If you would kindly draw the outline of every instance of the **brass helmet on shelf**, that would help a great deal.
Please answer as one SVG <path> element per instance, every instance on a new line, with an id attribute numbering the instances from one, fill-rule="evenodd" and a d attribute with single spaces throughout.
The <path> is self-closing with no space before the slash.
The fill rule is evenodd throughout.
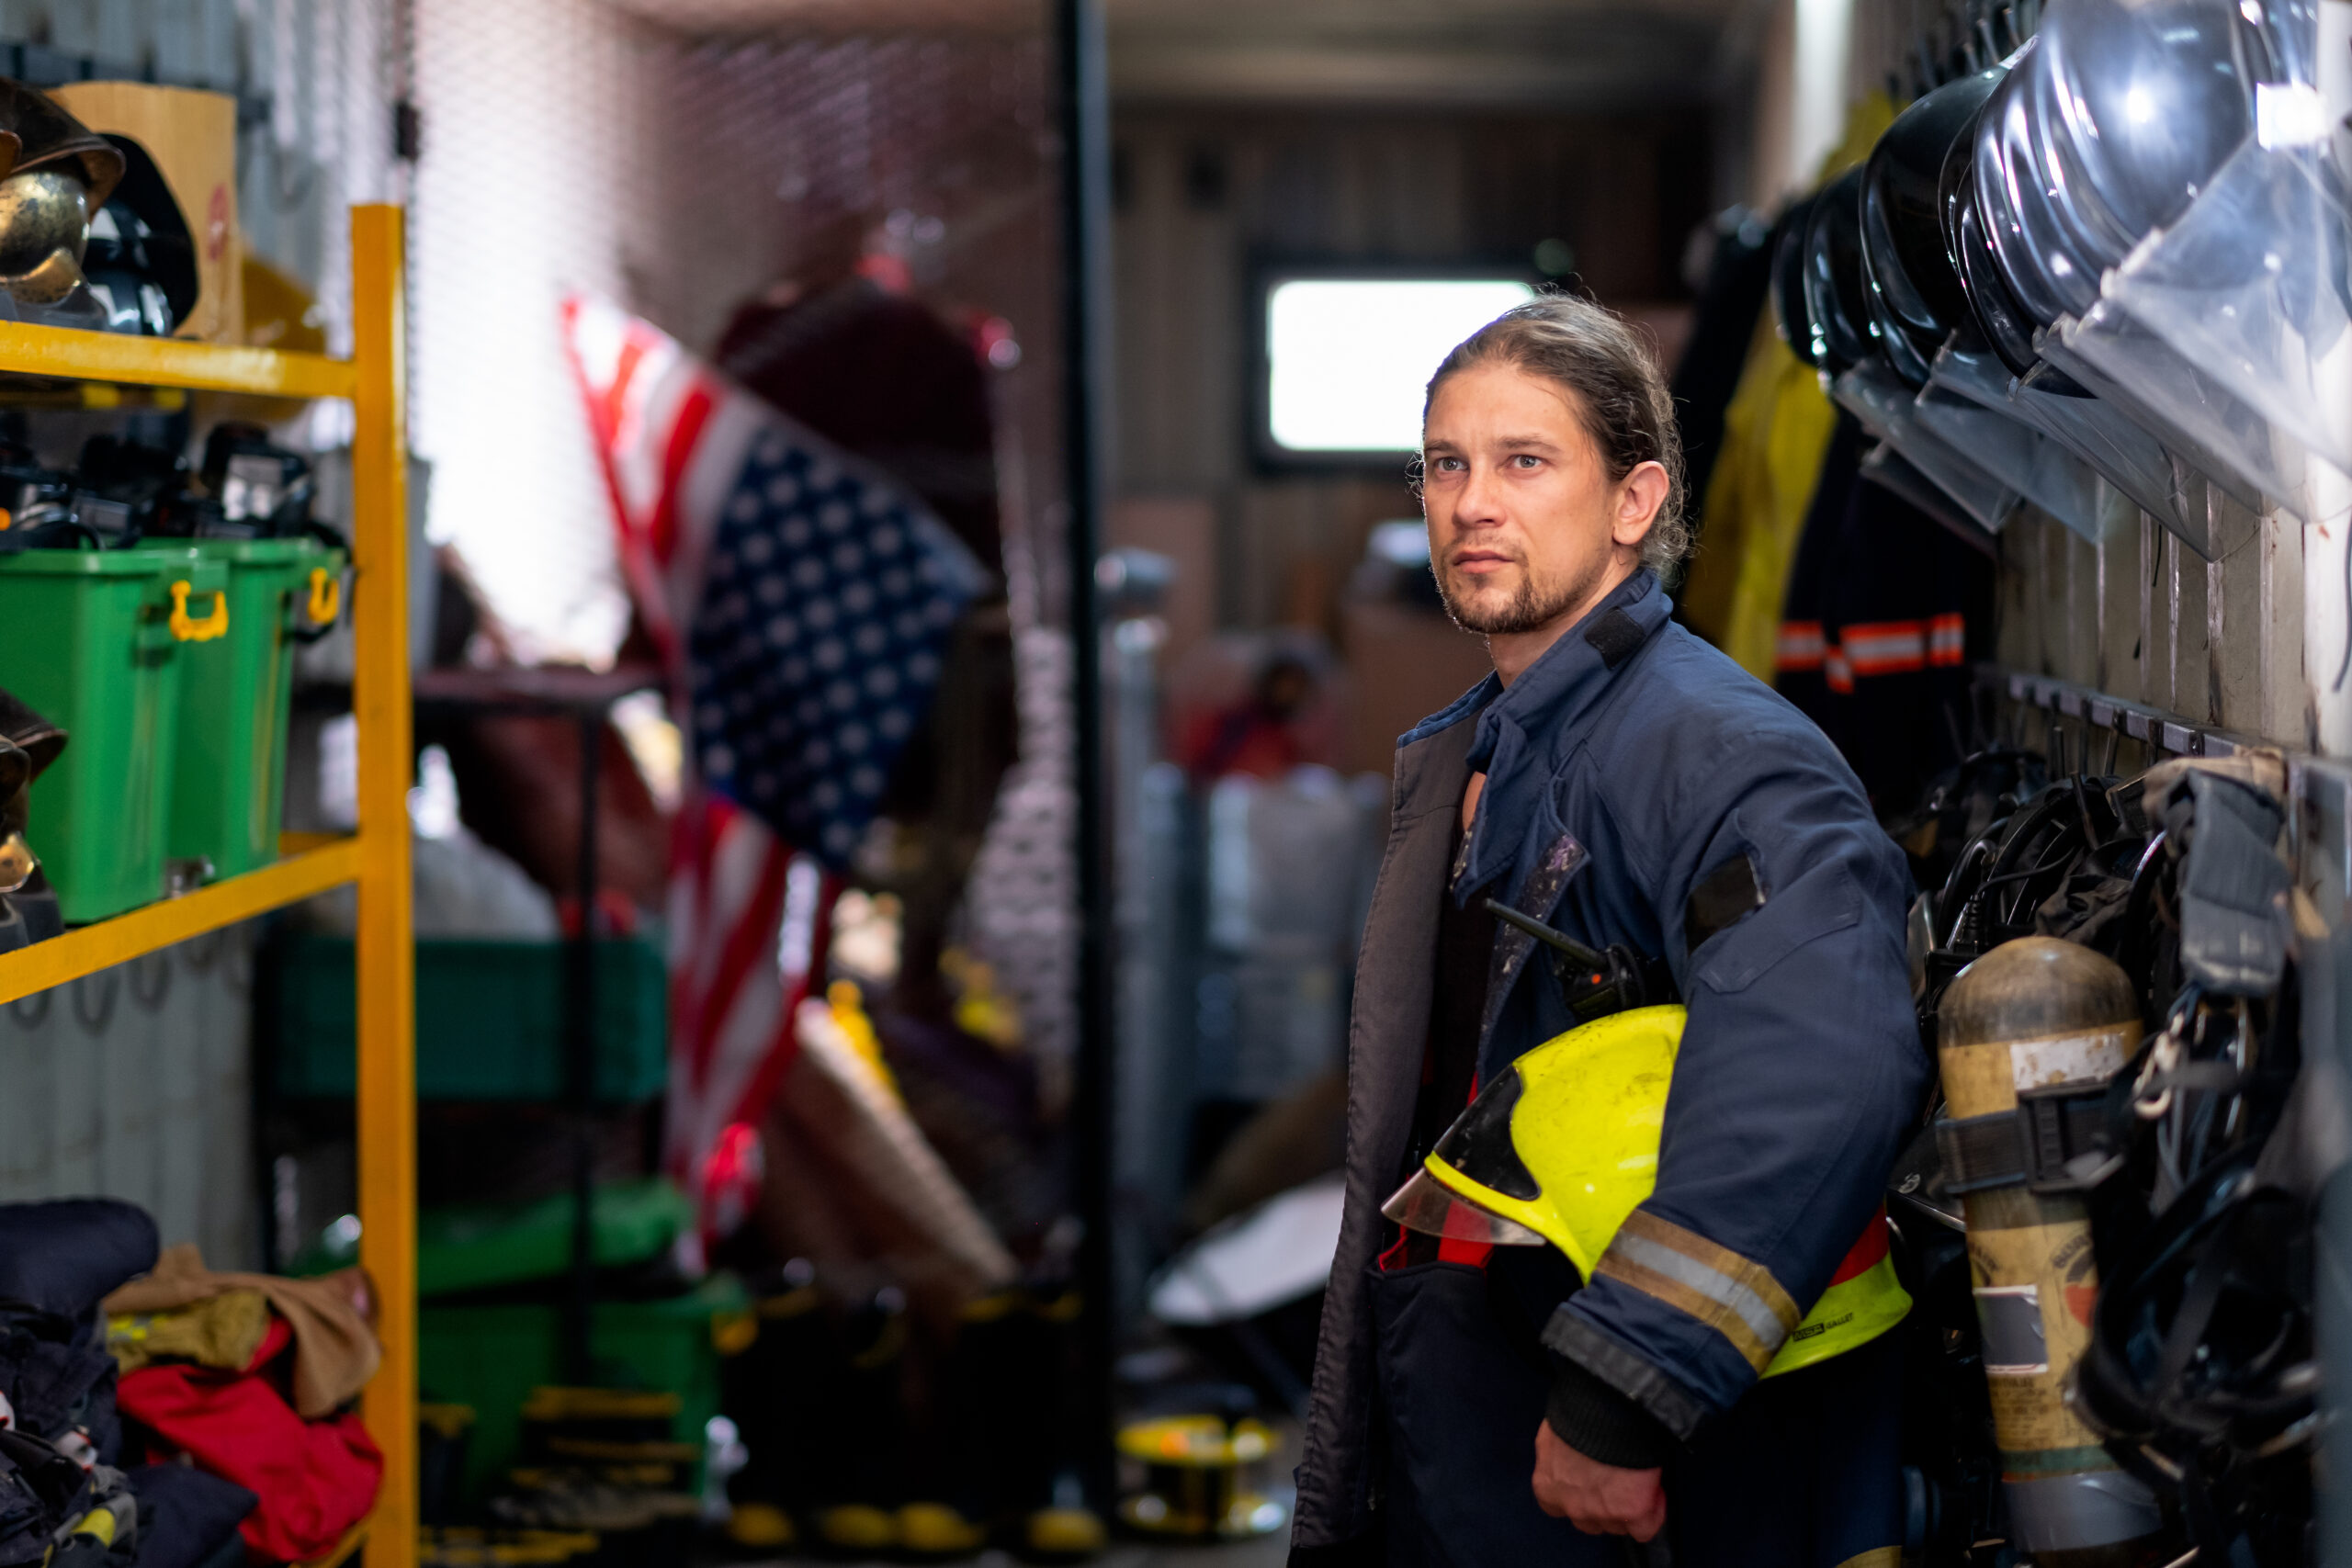
<path id="1" fill-rule="evenodd" d="M 0 77 L 0 154 L 6 154 L 6 174 L 0 175 L 0 288 L 19 300 L 35 305 L 56 305 L 84 281 L 81 268 L 91 218 L 105 203 L 123 176 L 126 163 L 122 152 L 40 91 L 13 80 Z"/>

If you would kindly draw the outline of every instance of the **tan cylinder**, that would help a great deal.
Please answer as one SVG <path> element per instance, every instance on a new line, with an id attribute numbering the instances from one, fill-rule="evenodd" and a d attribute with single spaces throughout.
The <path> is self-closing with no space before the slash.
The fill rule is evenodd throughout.
<path id="1" fill-rule="evenodd" d="M 2020 1179 L 1963 1195 L 1973 1284 L 1984 1348 L 1984 1362 L 2015 1543 L 2032 1552 L 2039 1568 L 2097 1568 L 2142 1562 L 2162 1525 L 2157 1503 L 2145 1487 L 2120 1469 L 2064 1400 L 2065 1384 L 2087 1344 L 2098 1279 L 2086 1213 L 2075 1197 L 2034 1195 Z M 1970 965 L 1947 989 L 1937 1015 L 1939 1064 L 1949 1116 L 1960 1120 L 2016 1110 L 2018 1089 L 2103 1081 L 2125 1066 L 2141 1035 L 2136 998 L 2124 971 L 2101 954 L 2072 943 L 2037 936 L 2007 942 Z"/>

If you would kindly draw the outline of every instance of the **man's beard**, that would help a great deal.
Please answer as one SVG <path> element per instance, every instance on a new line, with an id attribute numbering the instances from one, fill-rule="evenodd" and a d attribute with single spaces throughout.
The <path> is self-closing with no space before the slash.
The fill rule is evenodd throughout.
<path id="1" fill-rule="evenodd" d="M 1442 601 L 1449 615 L 1459 627 L 1473 634 L 1487 637 L 1520 635 L 1538 631 L 1588 599 L 1608 568 L 1605 560 L 1577 580 L 1550 590 L 1537 582 L 1522 562 L 1522 581 L 1509 602 L 1496 610 L 1478 610 L 1463 604 L 1448 588 L 1446 570 L 1433 572 Z"/>

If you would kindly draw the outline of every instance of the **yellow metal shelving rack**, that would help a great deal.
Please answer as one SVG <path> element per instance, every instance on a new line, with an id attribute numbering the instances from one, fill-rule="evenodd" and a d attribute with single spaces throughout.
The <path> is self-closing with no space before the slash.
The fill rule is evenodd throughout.
<path id="1" fill-rule="evenodd" d="M 354 356 L 346 361 L 318 355 L 0 323 L 0 371 L 102 383 L 352 400 L 356 414 L 353 453 L 354 700 L 358 733 L 358 829 L 352 836 L 288 841 L 278 863 L 0 957 L 0 1001 L 15 999 L 346 883 L 358 885 L 356 1120 L 361 1260 L 378 1287 L 384 1360 L 364 1396 L 364 1421 L 386 1461 L 368 1551 L 368 1568 L 413 1568 L 416 1551 L 413 1005 L 409 822 L 411 720 L 407 623 L 403 214 L 398 207 L 375 205 L 352 209 Z"/>

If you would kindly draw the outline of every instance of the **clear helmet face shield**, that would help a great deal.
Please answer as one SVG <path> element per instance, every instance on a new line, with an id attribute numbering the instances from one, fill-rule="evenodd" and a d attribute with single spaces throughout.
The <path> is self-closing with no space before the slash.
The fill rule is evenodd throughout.
<path id="1" fill-rule="evenodd" d="M 1479 1206 L 1447 1189 L 1426 1168 L 1416 1171 L 1382 1206 L 1382 1214 L 1406 1230 L 1455 1241 L 1512 1247 L 1542 1247 L 1546 1239 L 1531 1228 Z"/>

